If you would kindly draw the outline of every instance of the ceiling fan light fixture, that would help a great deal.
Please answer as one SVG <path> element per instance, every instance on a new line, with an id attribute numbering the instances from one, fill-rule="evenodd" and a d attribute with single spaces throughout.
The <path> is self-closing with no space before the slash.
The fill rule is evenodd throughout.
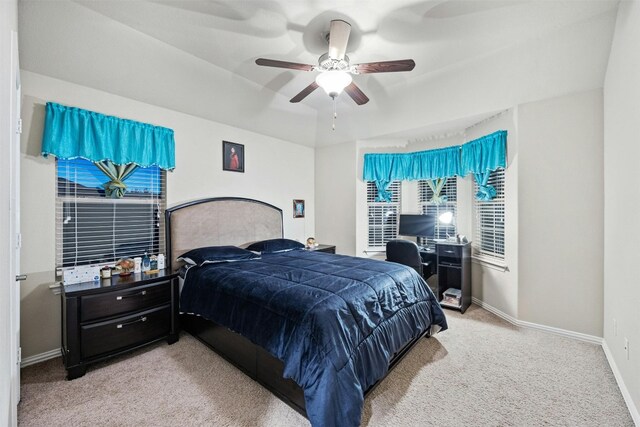
<path id="1" fill-rule="evenodd" d="M 321 73 L 315 78 L 316 83 L 332 98 L 338 96 L 348 85 L 352 83 L 352 77 L 348 72 L 336 70 L 329 70 Z"/>

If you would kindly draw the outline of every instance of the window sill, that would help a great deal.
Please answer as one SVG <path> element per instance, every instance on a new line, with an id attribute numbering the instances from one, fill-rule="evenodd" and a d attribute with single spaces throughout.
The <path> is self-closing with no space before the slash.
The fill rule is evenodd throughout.
<path id="1" fill-rule="evenodd" d="M 55 282 L 49 285 L 49 289 L 53 292 L 54 295 L 58 295 L 61 293 L 62 283 L 63 282 Z"/>
<path id="2" fill-rule="evenodd" d="M 384 253 L 386 252 L 386 248 L 368 248 L 362 251 L 365 254 L 375 254 Z"/>
<path id="3" fill-rule="evenodd" d="M 489 260 L 485 258 L 472 257 L 472 262 L 479 265 L 503 272 L 507 272 L 510 271 L 508 267 L 504 261 L 498 260 Z"/>
<path id="4" fill-rule="evenodd" d="M 370 250 L 364 250 L 362 253 L 361 257 L 371 259 L 383 260 L 383 262 L 386 258 L 386 250 L 372 249 Z"/>

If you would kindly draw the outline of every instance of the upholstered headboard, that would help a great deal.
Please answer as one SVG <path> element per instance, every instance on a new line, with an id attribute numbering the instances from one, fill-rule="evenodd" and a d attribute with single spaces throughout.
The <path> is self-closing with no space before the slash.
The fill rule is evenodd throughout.
<path id="1" fill-rule="evenodd" d="M 283 237 L 283 223 L 282 210 L 272 205 L 257 200 L 241 198 L 223 197 L 197 200 L 169 208 L 165 211 L 165 219 L 168 268 L 172 271 L 176 271 L 181 265 L 175 259 L 187 251 L 198 247 L 228 245 L 240 246 L 255 241 Z"/>

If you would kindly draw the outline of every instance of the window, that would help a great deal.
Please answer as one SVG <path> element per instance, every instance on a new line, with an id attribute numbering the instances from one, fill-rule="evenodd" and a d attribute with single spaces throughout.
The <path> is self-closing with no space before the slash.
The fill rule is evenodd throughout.
<path id="1" fill-rule="evenodd" d="M 56 236 L 56 259 L 57 267 L 72 267 L 78 265 L 105 263 L 111 263 L 125 257 L 142 256 L 146 250 L 151 254 L 164 253 L 164 233 L 163 212 L 166 206 L 165 193 L 165 173 L 156 166 L 145 168 L 138 167 L 125 181 L 128 190 L 122 199 L 105 198 L 102 184 L 110 180 L 92 162 L 82 159 L 67 160 L 57 159 Z"/>
<path id="2" fill-rule="evenodd" d="M 436 218 L 435 239 L 446 239 L 447 235 L 454 236 L 457 234 L 457 177 L 449 177 L 446 181 L 440 195 L 447 197 L 447 201 L 438 205 L 430 201 L 434 195 L 433 191 L 425 179 L 418 181 L 418 199 L 420 206 L 421 213 L 432 215 Z M 445 212 L 451 212 L 454 218 L 450 224 L 443 224 L 438 221 L 438 217 Z M 425 241 L 425 239 L 421 239 L 420 244 L 423 245 L 427 244 L 428 247 L 434 247 L 434 240 Z"/>
<path id="3" fill-rule="evenodd" d="M 401 194 L 401 181 L 393 181 L 389 186 L 388 190 L 393 194 L 390 202 L 376 202 L 378 191 L 374 182 L 367 182 L 368 227 L 368 248 L 372 250 L 385 250 L 387 241 L 397 238 L 398 226 L 398 218 L 400 210 Z"/>
<path id="4" fill-rule="evenodd" d="M 487 183 L 496 189 L 497 193 L 496 197 L 492 200 L 488 201 L 480 201 L 475 198 L 475 193 L 478 189 L 478 186 L 474 179 L 474 210 L 475 216 L 474 241 L 474 256 L 481 259 L 485 259 L 490 262 L 504 260 L 505 248 L 504 242 L 505 238 L 505 210 L 504 193 L 505 171 L 502 169 L 491 172 Z"/>

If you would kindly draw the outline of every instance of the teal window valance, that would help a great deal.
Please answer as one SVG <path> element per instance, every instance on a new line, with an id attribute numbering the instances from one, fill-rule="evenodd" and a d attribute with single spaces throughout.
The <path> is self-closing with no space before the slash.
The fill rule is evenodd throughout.
<path id="1" fill-rule="evenodd" d="M 459 146 L 409 153 L 368 153 L 364 155 L 363 180 L 375 182 L 378 189 L 378 201 L 390 201 L 390 196 L 386 190 L 391 181 L 401 180 L 428 180 L 461 175 L 461 168 Z"/>
<path id="2" fill-rule="evenodd" d="M 495 189 L 487 184 L 489 173 L 499 168 L 506 168 L 506 145 L 507 131 L 501 130 L 461 145 L 438 149 L 409 153 L 368 153 L 364 155 L 363 180 L 375 182 L 378 190 L 378 201 L 390 201 L 390 195 L 387 189 L 391 182 L 397 180 L 429 180 L 434 187 L 434 193 L 438 184 L 437 180 L 457 176 L 465 176 L 472 172 L 479 185 L 479 190 L 476 196 L 481 200 L 491 200 L 495 195 Z"/>
<path id="3" fill-rule="evenodd" d="M 78 108 L 47 102 L 45 109 L 45 121 L 42 144 L 42 156 L 52 155 L 61 159 L 83 158 L 95 162 L 105 162 L 115 165 L 125 165 L 132 164 L 142 167 L 156 166 L 166 170 L 175 169 L 175 146 L 173 130 L 166 128 L 106 115 Z"/>
<path id="4" fill-rule="evenodd" d="M 461 156 L 462 172 L 463 176 L 473 173 L 475 174 L 489 172 L 493 171 L 499 168 L 506 168 L 506 147 L 507 131 L 501 130 L 466 143 L 461 146 Z"/>
<path id="5" fill-rule="evenodd" d="M 497 192 L 495 188 L 487 183 L 491 172 L 500 168 L 506 168 L 506 147 L 507 131 L 501 130 L 469 142 L 461 146 L 461 157 L 462 167 L 464 175 L 473 173 L 478 186 L 478 190 L 476 196 L 476 200 L 487 201 L 491 200 L 496 196 Z"/>

